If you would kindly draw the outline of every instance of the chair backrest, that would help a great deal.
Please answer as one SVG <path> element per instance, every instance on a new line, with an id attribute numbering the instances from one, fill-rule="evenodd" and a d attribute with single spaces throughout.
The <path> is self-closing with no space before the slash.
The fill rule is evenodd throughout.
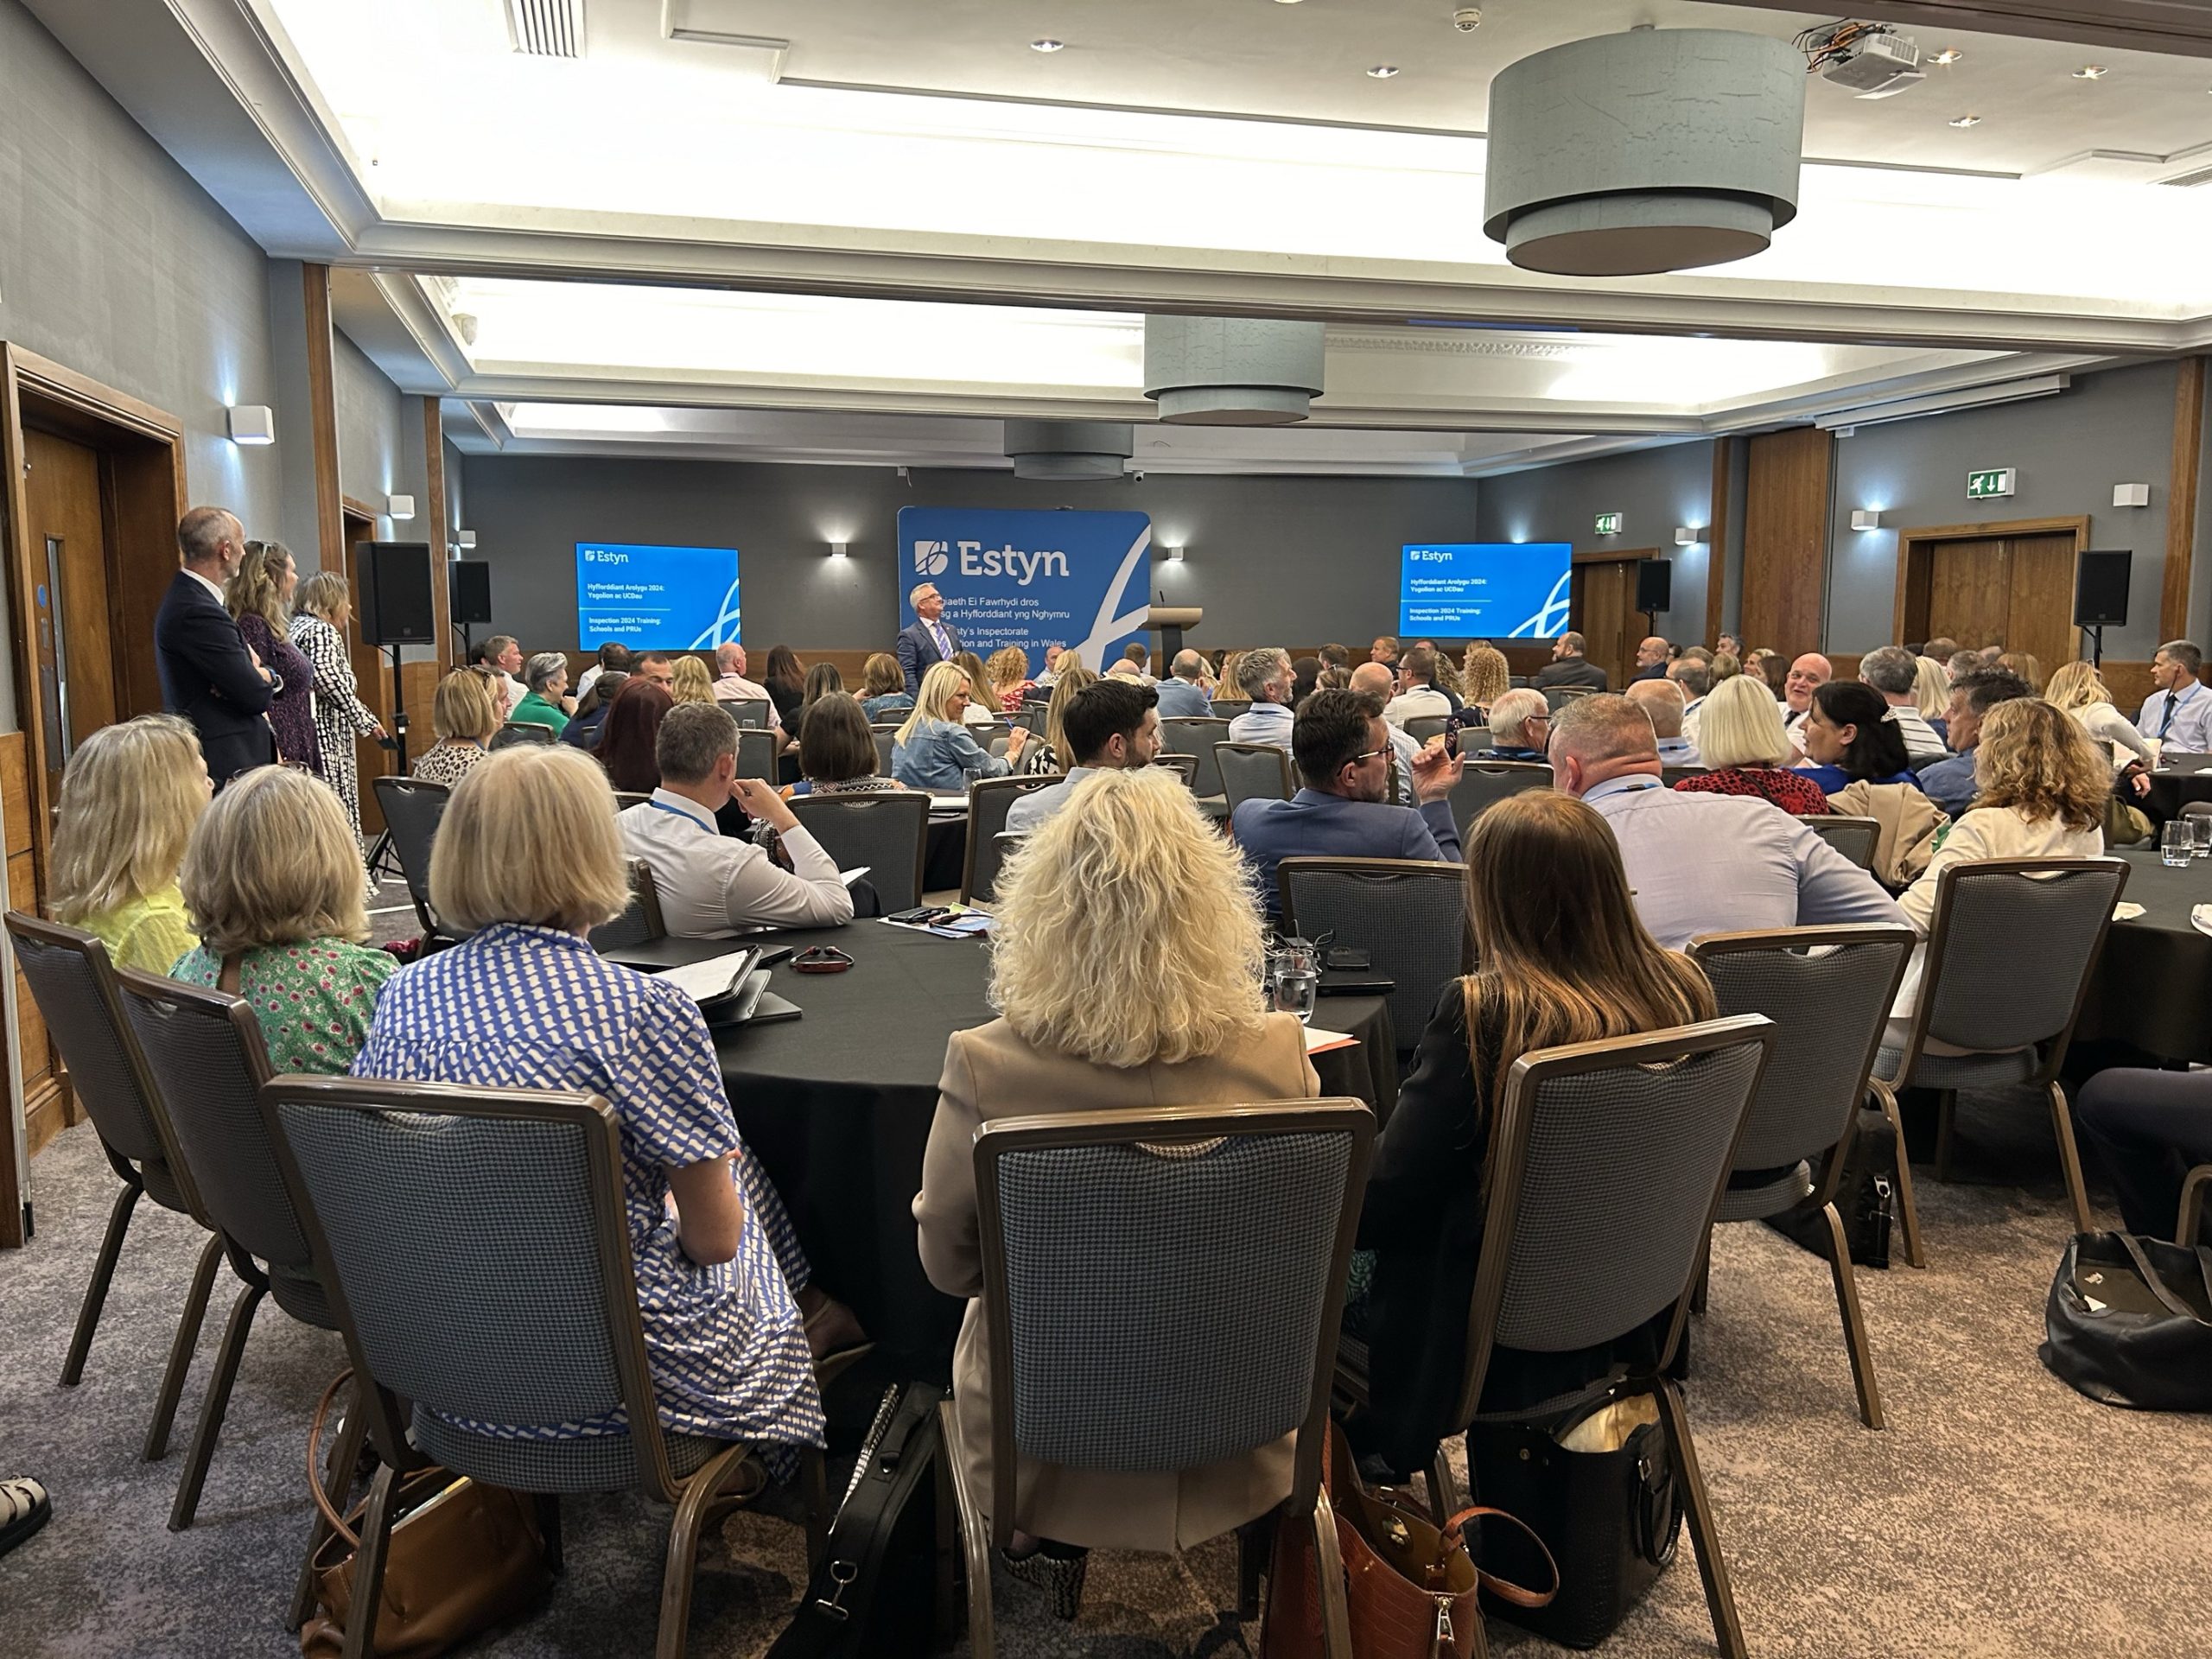
<path id="1" fill-rule="evenodd" d="M 626 1408 L 641 1484 L 665 1499 L 676 1484 L 654 1406 L 624 1211 L 619 1124 L 598 1096 L 288 1075 L 261 1091 L 259 1108 L 358 1372 L 376 1382 L 368 1422 L 388 1459 L 404 1435 L 404 1401 L 458 1421 L 526 1425 L 590 1421 Z"/>
<path id="2" fill-rule="evenodd" d="M 650 793 L 619 791 L 614 791 L 613 797 L 618 812 L 648 803 L 652 798 Z"/>
<path id="3" fill-rule="evenodd" d="M 1185 787 L 1195 792 L 1198 763 L 1196 756 L 1162 752 L 1156 755 L 1154 764 L 1173 771 Z"/>
<path id="4" fill-rule="evenodd" d="M 1471 945 L 1465 906 L 1465 869 L 1460 863 L 1391 859 L 1294 857 L 1280 861 L 1278 876 L 1282 931 L 1312 940 L 1329 933 L 1337 944 L 1366 949 L 1375 969 L 1395 982 L 1389 1001 L 1397 1048 L 1415 1047 L 1446 982 L 1471 969 Z"/>
<path id="5" fill-rule="evenodd" d="M 2212 817 L 2212 801 L 2196 801 L 2184 804 L 2181 808 L 2180 816 L 2185 817 Z"/>
<path id="6" fill-rule="evenodd" d="M 1743 1127 L 1765 1067 L 1773 1028 L 1760 1016 L 1742 1016 L 1526 1054 L 1515 1062 L 1489 1138 L 1488 1198 L 1470 1316 L 1459 1424 L 1475 1417 L 1493 1344 L 1550 1353 L 1592 1347 L 1628 1334 L 1672 1305 L 1675 1315 L 1661 1363 L 1671 1359 L 1688 1308 L 1690 1289 Z"/>
<path id="7" fill-rule="evenodd" d="M 741 729 L 768 730 L 773 705 L 769 700 L 761 698 L 723 700 L 721 706 L 728 711 Z"/>
<path id="8" fill-rule="evenodd" d="M 1293 1502 L 1311 1506 L 1332 1376 L 1344 1279 L 1372 1137 L 1372 1116 L 1353 1100 L 1330 1099 L 1268 1104 L 1059 1113 L 987 1122 L 974 1141 L 986 1319 L 991 1333 L 994 1529 L 1003 1537 L 1016 1511 L 1017 1455 L 1106 1471 L 1145 1472 L 1193 1468 L 1252 1451 L 1301 1430 Z"/>
<path id="9" fill-rule="evenodd" d="M 1521 675 L 1509 675 L 1509 689 L 1527 689 L 1530 683 L 1530 677 Z"/>
<path id="10" fill-rule="evenodd" d="M 431 853 L 436 830 L 451 795 L 450 785 L 410 778 L 378 776 L 372 784 L 418 918 L 427 934 L 437 926 L 429 899 Z"/>
<path id="11" fill-rule="evenodd" d="M 553 730 L 546 725 L 531 722 L 518 722 L 511 721 L 505 723 L 498 733 L 494 734 L 488 745 L 489 749 L 495 751 L 517 744 L 551 744 L 555 740 Z"/>
<path id="12" fill-rule="evenodd" d="M 1759 1014 L 1774 1024 L 1771 1058 L 1735 1155 L 1735 1166 L 1748 1170 L 1775 1169 L 1811 1159 L 1837 1146 L 1853 1128 L 1894 1000 L 1918 938 L 1908 926 L 1870 925 L 1716 934 L 1692 940 L 1688 953 L 1705 969 L 1723 1016 Z M 1840 1164 L 1825 1171 L 1819 1202 L 1834 1196 L 1827 1184 L 1840 1176 Z"/>
<path id="13" fill-rule="evenodd" d="M 275 1152 L 258 1109 L 257 1094 L 272 1071 L 258 1020 L 251 1005 L 239 997 L 127 969 L 117 973 L 121 1003 L 167 1110 L 175 1140 L 212 1224 L 244 1252 L 268 1262 L 273 1273 L 312 1275 L 312 1257 L 276 1162 Z"/>
<path id="14" fill-rule="evenodd" d="M 1844 857 L 1860 868 L 1871 870 L 1879 842 L 1880 823 L 1876 818 L 1839 814 L 1802 815 L 1799 819 Z"/>
<path id="15" fill-rule="evenodd" d="M 89 1116 L 111 1160 L 120 1158 L 140 1166 L 139 1178 L 162 1203 L 180 1197 L 188 1213 L 202 1216 L 188 1169 L 177 1148 L 158 1090 L 120 1004 L 114 969 L 103 941 L 90 933 L 10 910 L 4 919 L 17 963 L 70 1077 L 71 1086 Z"/>
<path id="16" fill-rule="evenodd" d="M 1549 710 L 1554 714 L 1568 701 L 1580 693 L 1582 689 L 1554 685 L 1542 690 Z"/>
<path id="17" fill-rule="evenodd" d="M 1662 782 L 1669 789 L 1687 779 L 1704 775 L 1709 769 L 1700 765 L 1679 764 L 1662 766 Z"/>
<path id="18" fill-rule="evenodd" d="M 1049 702 L 1045 701 L 1029 700 L 1025 702 L 1011 718 L 1013 722 L 1036 736 L 1042 736 L 1046 733 Z"/>
<path id="19" fill-rule="evenodd" d="M 1246 799 L 1288 800 L 1294 792 L 1289 754 L 1276 745 L 1223 742 L 1215 745 L 1216 766 L 1230 812 Z"/>
<path id="20" fill-rule="evenodd" d="M 899 725 L 876 723 L 870 726 L 878 756 L 877 775 L 887 778 L 893 776 L 893 753 Z"/>
<path id="21" fill-rule="evenodd" d="M 1010 721 L 1002 718 L 994 720 L 988 724 L 977 723 L 966 727 L 969 737 L 988 752 L 1002 755 L 1009 744 L 1013 728 Z"/>
<path id="22" fill-rule="evenodd" d="M 741 728 L 737 733 L 736 777 L 775 782 L 780 745 L 778 734 L 764 728 Z"/>
<path id="23" fill-rule="evenodd" d="M 630 899 L 621 917 L 591 930 L 588 938 L 594 948 L 601 951 L 630 947 L 666 937 L 664 921 L 658 897 L 656 882 L 650 867 L 642 859 L 630 861 Z"/>
<path id="24" fill-rule="evenodd" d="M 864 868 L 885 908 L 894 911 L 918 905 L 922 893 L 930 801 L 925 792 L 883 791 L 840 794 L 798 796 L 789 804 L 801 825 L 809 830 L 842 870 Z"/>
<path id="25" fill-rule="evenodd" d="M 1226 698 L 1217 696 L 1210 700 L 1210 706 L 1216 716 L 1226 720 L 1231 720 L 1249 711 L 1252 705 L 1249 700 L 1239 698 Z"/>
<path id="26" fill-rule="evenodd" d="M 1194 756 L 1198 760 L 1192 791 L 1202 799 L 1220 797 L 1224 790 L 1215 753 L 1215 745 L 1229 740 L 1229 720 L 1217 716 L 1175 716 L 1160 721 L 1162 750 Z"/>
<path id="27" fill-rule="evenodd" d="M 1444 734 L 1451 724 L 1452 715 L 1428 715 L 1408 718 L 1403 723 L 1403 728 L 1408 736 L 1423 744 L 1434 736 Z"/>
<path id="28" fill-rule="evenodd" d="M 1922 985 L 1907 1051 L 1908 1061 L 1917 1058 L 1929 1038 L 1968 1051 L 1999 1052 L 2047 1044 L 2040 1081 L 2056 1077 L 2127 876 L 2127 865 L 2115 857 L 1966 861 L 1948 868 L 1940 874 Z"/>
<path id="29" fill-rule="evenodd" d="M 1005 828 L 1007 811 L 1014 799 L 1022 794 L 1063 781 L 1059 776 L 1050 774 L 971 780 L 968 792 L 969 809 L 961 897 L 963 904 L 987 902 L 992 896 L 1003 854 L 997 837 Z"/>
<path id="30" fill-rule="evenodd" d="M 1455 822 L 1463 838 L 1471 832 L 1476 818 L 1491 804 L 1525 790 L 1553 787 L 1553 768 L 1543 763 L 1512 761 L 1479 761 L 1467 760 L 1459 780 L 1452 789 L 1449 798 Z"/>

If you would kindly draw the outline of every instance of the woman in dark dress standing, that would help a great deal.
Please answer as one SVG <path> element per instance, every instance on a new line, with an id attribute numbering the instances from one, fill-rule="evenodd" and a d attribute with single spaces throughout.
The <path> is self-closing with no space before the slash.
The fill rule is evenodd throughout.
<path id="1" fill-rule="evenodd" d="M 248 541 L 243 560 L 225 589 L 226 604 L 247 644 L 282 682 L 266 716 L 275 734 L 280 762 L 302 765 L 321 777 L 323 764 L 313 705 L 314 668 L 290 639 L 290 603 L 299 580 L 295 560 L 282 543 Z"/>

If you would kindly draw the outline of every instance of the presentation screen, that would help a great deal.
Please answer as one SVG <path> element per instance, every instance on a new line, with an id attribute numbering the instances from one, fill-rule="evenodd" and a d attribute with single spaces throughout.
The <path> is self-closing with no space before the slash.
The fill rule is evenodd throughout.
<path id="1" fill-rule="evenodd" d="M 1044 671 L 1044 650 L 1054 644 L 1074 650 L 1094 671 L 1119 657 L 1125 644 L 1142 639 L 1151 596 L 1150 520 L 1143 512 L 1125 511 L 1018 510 L 908 506 L 899 509 L 897 523 L 905 572 L 896 626 L 902 630 L 917 622 L 911 595 L 924 581 L 937 588 L 944 601 L 943 619 L 962 646 L 985 658 L 1009 645 L 1027 652 L 1032 675 Z"/>
<path id="2" fill-rule="evenodd" d="M 1572 550 L 1570 543 L 1427 543 L 1403 545 L 1398 633 L 1411 638 L 1553 638 L 1567 631 Z"/>
<path id="3" fill-rule="evenodd" d="M 610 640 L 634 649 L 702 650 L 740 638 L 740 555 L 737 549 L 581 542 L 576 544 L 578 648 L 588 652 Z"/>

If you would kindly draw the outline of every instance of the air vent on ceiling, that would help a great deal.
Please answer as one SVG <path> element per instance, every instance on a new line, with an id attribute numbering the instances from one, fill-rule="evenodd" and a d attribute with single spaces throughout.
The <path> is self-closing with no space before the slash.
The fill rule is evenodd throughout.
<path id="1" fill-rule="evenodd" d="M 525 54 L 571 59 L 582 56 L 584 39 L 584 0 L 505 0 L 505 10 L 512 44 L 515 51 Z"/>
<path id="2" fill-rule="evenodd" d="M 2160 185 L 2177 188 L 2194 188 L 2212 182 L 2212 167 L 2205 167 L 2158 181 Z"/>

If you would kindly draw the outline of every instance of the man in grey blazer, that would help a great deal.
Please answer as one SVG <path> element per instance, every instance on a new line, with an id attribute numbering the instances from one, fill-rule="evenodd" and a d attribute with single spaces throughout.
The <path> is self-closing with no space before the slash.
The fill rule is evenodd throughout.
<path id="1" fill-rule="evenodd" d="M 938 661 L 948 661 L 963 647 L 957 630 L 942 620 L 944 601 L 932 582 L 925 582 L 910 593 L 910 604 L 919 620 L 902 632 L 897 642 L 896 654 L 909 696 L 918 695 L 922 676 Z"/>

